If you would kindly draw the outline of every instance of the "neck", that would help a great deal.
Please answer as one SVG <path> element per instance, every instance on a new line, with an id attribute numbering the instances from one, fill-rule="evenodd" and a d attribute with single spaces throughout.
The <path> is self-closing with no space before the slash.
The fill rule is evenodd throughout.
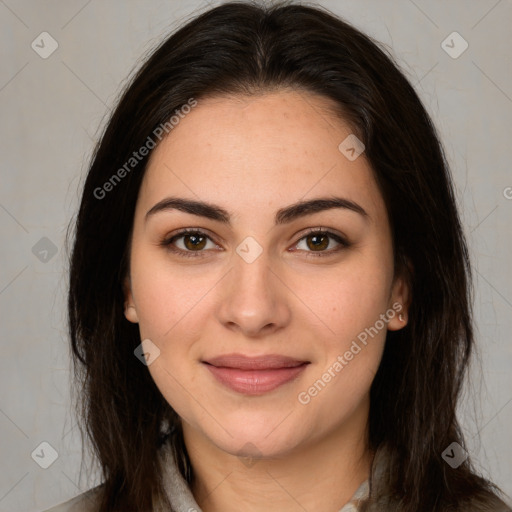
<path id="1" fill-rule="evenodd" d="M 274 458 L 252 459 L 243 459 L 218 448 L 199 432 L 184 423 L 184 440 L 192 466 L 194 477 L 191 489 L 195 499 L 204 512 L 239 512 L 241 505 L 246 512 L 267 512 L 272 509 L 284 512 L 302 510 L 339 510 L 349 501 L 357 489 L 369 476 L 372 458 L 366 444 L 366 430 L 341 427 L 317 440 Z"/>

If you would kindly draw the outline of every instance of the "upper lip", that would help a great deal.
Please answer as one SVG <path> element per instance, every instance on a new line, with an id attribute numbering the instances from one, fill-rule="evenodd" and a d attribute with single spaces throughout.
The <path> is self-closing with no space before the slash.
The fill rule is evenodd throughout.
<path id="1" fill-rule="evenodd" d="M 218 367 L 232 368 L 246 370 L 258 370 L 296 367 L 309 362 L 310 361 L 301 360 L 286 356 L 272 354 L 252 357 L 241 354 L 228 354 L 215 357 L 202 361 L 205 363 Z"/>

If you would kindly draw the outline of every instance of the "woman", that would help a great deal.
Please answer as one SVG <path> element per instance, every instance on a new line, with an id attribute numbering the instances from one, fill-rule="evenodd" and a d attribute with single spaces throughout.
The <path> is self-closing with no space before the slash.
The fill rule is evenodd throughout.
<path id="1" fill-rule="evenodd" d="M 126 511 L 337 510 L 412 512 L 510 510 L 492 484 L 474 473 L 454 411 L 473 346 L 470 267 L 450 176 L 435 129 L 416 93 L 389 57 L 367 37 L 323 9 L 290 4 L 266 8 L 250 3 L 227 3 L 198 16 L 162 43 L 138 72 L 117 106 L 93 157 L 76 222 L 70 272 L 69 323 L 83 423 L 103 471 L 104 484 L 56 510 Z"/>

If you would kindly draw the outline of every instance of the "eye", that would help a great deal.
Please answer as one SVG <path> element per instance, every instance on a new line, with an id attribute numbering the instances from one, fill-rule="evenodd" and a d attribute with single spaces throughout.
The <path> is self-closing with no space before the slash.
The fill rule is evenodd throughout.
<path id="1" fill-rule="evenodd" d="M 219 247 L 208 234 L 199 229 L 189 229 L 182 230 L 178 233 L 161 241 L 160 245 L 165 247 L 172 252 L 180 256 L 189 257 L 199 257 L 203 256 L 207 249 L 218 249 Z M 350 245 L 348 241 L 343 237 L 339 235 L 321 228 L 311 228 L 306 235 L 299 240 L 292 251 L 298 250 L 306 252 L 308 257 L 327 256 L 337 253 Z"/>
<path id="2" fill-rule="evenodd" d="M 307 252 L 307 256 L 328 256 L 337 253 L 350 245 L 347 240 L 341 236 L 321 228 L 316 228 L 309 230 L 306 236 L 303 236 L 296 245 L 299 250 L 303 250 Z M 332 245 L 336 246 L 332 249 Z M 333 244 L 332 241 L 336 242 Z"/>
<path id="3" fill-rule="evenodd" d="M 203 231 L 196 229 L 185 229 L 171 237 L 163 240 L 160 245 L 167 247 L 170 251 L 186 257 L 199 257 L 203 255 L 204 249 L 219 248 L 208 235 Z M 208 247 L 208 242 L 210 242 L 212 246 Z"/>

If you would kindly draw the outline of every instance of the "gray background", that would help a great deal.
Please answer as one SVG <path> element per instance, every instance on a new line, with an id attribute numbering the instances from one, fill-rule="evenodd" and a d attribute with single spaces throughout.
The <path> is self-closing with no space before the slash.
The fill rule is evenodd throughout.
<path id="1" fill-rule="evenodd" d="M 65 500 L 99 483 L 97 472 L 79 474 L 81 455 L 80 439 L 70 406 L 70 367 L 65 324 L 66 253 L 63 245 L 66 226 L 75 210 L 84 173 L 95 140 L 126 79 L 143 57 L 162 37 L 192 14 L 209 6 L 205 1 L 75 0 L 71 1 L 0 0 L 0 35 L 2 51 L 0 78 L 1 133 L 0 216 L 1 253 L 0 280 L 1 347 L 0 370 L 1 393 L 0 400 L 0 511 L 39 511 Z M 319 2 L 388 46 L 418 91 L 439 128 L 453 172 L 463 219 L 471 247 L 476 288 L 475 315 L 481 362 L 473 368 L 474 379 L 460 408 L 470 452 L 485 473 L 512 495 L 512 371 L 512 275 L 510 266 L 512 205 L 511 141 L 512 85 L 511 42 L 512 0 L 391 1 L 373 0 L 341 0 Z M 48 469 L 42 469 L 30 455 L 44 440 L 56 449 L 58 457 Z M 455 59 L 448 55 L 440 44 L 455 30 L 470 44 L 467 50 Z M 58 49 L 45 60 L 30 45 L 45 30 L 58 42 Z M 460 41 L 447 39 L 454 51 L 461 49 Z"/>

